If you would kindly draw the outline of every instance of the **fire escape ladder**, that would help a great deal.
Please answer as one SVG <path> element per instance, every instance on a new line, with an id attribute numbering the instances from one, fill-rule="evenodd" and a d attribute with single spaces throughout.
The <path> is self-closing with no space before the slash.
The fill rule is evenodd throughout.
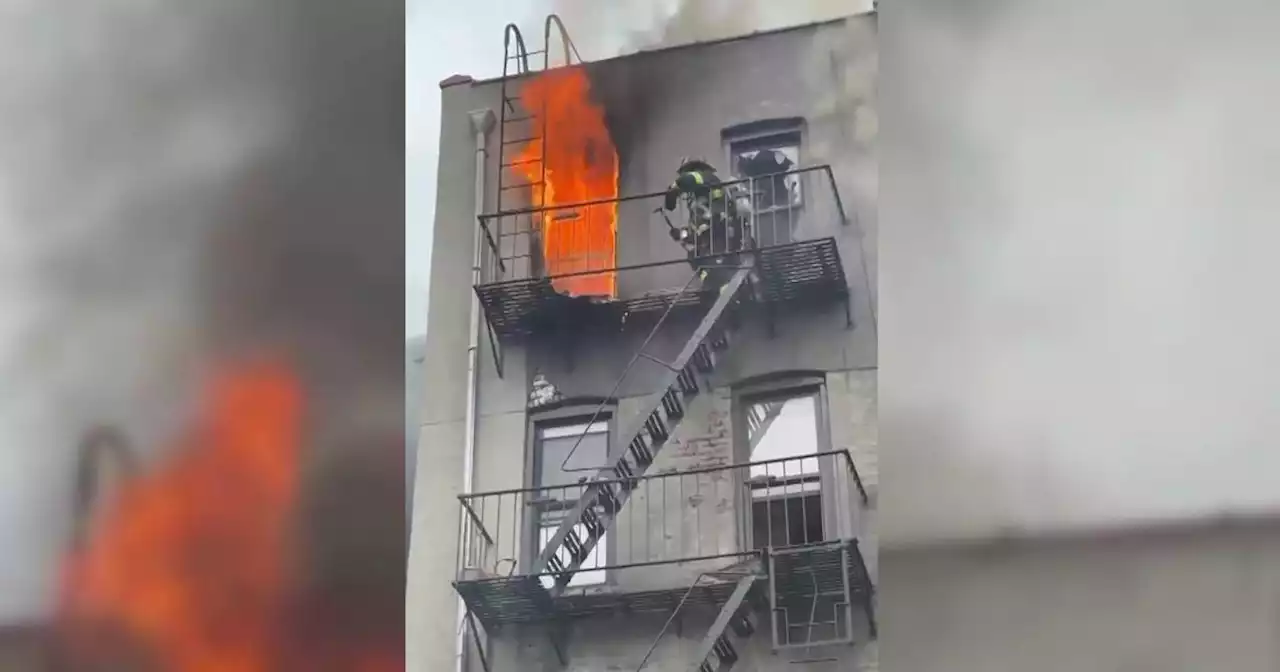
<path id="1" fill-rule="evenodd" d="M 560 595 L 611 525 L 643 475 L 656 458 L 685 414 L 687 403 L 703 391 L 707 376 L 714 372 L 718 353 L 729 348 L 727 331 L 715 328 L 751 274 L 753 264 L 747 258 L 723 286 L 717 299 L 673 362 L 664 362 L 648 356 L 641 350 L 636 359 L 644 357 L 658 362 L 668 370 L 658 388 L 661 392 L 646 413 L 622 435 L 624 441 L 584 490 L 575 507 L 564 519 L 531 568 L 533 574 L 548 572 L 555 578 L 550 591 L 553 597 Z M 655 332 L 663 326 L 661 322 L 653 328 Z"/>
<path id="2" fill-rule="evenodd" d="M 717 618 L 699 646 L 697 654 L 690 668 L 691 672 L 726 672 L 734 667 L 741 655 L 731 636 L 736 634 L 739 639 L 747 639 L 755 633 L 755 627 L 751 619 L 750 609 L 743 606 L 748 594 L 757 579 L 756 575 L 752 574 L 741 578 L 729 599 L 722 608 Z"/>
<path id="3" fill-rule="evenodd" d="M 528 198 L 528 204 L 521 201 L 520 205 L 541 206 L 540 190 L 535 187 L 542 181 L 516 180 L 513 184 L 508 178 L 508 170 L 525 165 L 534 165 L 539 174 L 543 174 L 545 123 L 540 123 L 539 116 L 526 109 L 520 96 L 512 93 L 509 84 L 511 78 L 532 73 L 529 61 L 530 54 L 545 54 L 547 49 L 535 52 L 529 51 L 517 26 L 510 24 L 505 28 L 503 75 L 500 87 L 497 193 L 497 210 L 502 211 L 509 205 L 504 202 L 508 191 L 530 189 L 529 195 L 520 194 L 514 197 L 518 200 Z M 513 153 L 517 158 L 525 153 L 521 149 L 531 143 L 537 143 L 536 151 L 530 157 L 516 161 L 510 160 Z"/>
<path id="4" fill-rule="evenodd" d="M 565 67 L 581 62 L 581 57 L 559 17 L 551 13 L 545 19 L 543 49 L 529 52 L 517 25 L 508 24 L 504 37 L 504 67 L 500 90 L 501 96 L 498 151 L 498 212 L 507 208 L 503 201 L 509 191 L 529 190 L 527 195 L 522 193 L 514 197 L 517 201 L 528 200 L 515 207 L 527 206 L 536 209 L 545 205 L 542 186 L 546 183 L 545 156 L 548 119 L 545 108 L 536 112 L 527 105 L 520 95 L 511 93 L 508 84 L 510 78 L 533 73 L 529 60 L 530 55 L 543 55 L 541 71 L 551 70 L 552 34 L 558 34 Z M 527 179 L 508 181 L 506 171 L 527 165 L 541 177 L 535 180 Z M 526 152 L 521 149 L 535 143 L 533 151 Z M 517 157 L 525 156 L 511 161 L 513 151 Z M 515 72 L 511 71 L 513 61 Z"/>

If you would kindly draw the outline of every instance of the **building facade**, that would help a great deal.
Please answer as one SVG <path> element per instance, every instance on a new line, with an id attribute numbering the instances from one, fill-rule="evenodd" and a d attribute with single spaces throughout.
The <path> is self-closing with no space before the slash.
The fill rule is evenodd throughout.
<path id="1" fill-rule="evenodd" d="M 864 16 L 582 64 L 558 19 L 550 17 L 541 40 L 506 32 L 507 74 L 492 82 L 451 77 L 443 86 L 439 182 L 412 524 L 407 610 L 409 670 L 795 669 L 875 669 L 876 499 L 875 140 L 875 15 Z M 716 168 L 724 187 L 665 203 L 665 191 L 685 157 L 700 157 Z M 709 238 L 683 248 L 672 231 L 713 222 Z"/>

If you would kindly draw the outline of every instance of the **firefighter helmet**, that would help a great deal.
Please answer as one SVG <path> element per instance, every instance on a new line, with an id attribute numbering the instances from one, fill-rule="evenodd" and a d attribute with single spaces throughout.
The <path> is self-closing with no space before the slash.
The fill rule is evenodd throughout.
<path id="1" fill-rule="evenodd" d="M 702 171 L 715 172 L 715 168 L 701 157 L 682 157 L 677 173 L 682 173 L 694 171 Z"/>

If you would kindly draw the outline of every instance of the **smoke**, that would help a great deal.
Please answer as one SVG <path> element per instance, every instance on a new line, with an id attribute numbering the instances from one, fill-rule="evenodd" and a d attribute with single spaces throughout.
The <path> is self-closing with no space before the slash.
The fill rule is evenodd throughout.
<path id="1" fill-rule="evenodd" d="M 239 65 L 218 45 L 235 15 L 228 4 L 184 3 L 183 11 L 158 9 L 149 3 L 79 2 L 71 14 L 38 2 L 22 2 L 0 26 L 0 144 L 6 148 L 0 160 L 0 305 L 6 306 L 0 320 L 0 526 L 0 621 L 31 617 L 43 608 L 69 520 L 73 449 L 80 433 L 98 419 L 121 424 L 145 445 L 168 428 L 183 390 L 182 373 L 195 365 L 195 242 L 214 218 L 210 200 L 220 183 L 279 133 L 277 116 L 264 94 L 232 68 L 254 61 L 252 54 L 241 54 Z"/>
<path id="2" fill-rule="evenodd" d="M 885 59 L 884 134 L 880 211 L 887 225 L 881 237 L 882 359 L 880 395 L 886 544 L 1002 534 L 1023 534 L 1270 511 L 1280 508 L 1280 453 L 1272 449 L 1280 424 L 1273 372 L 1280 363 L 1280 322 L 1275 315 L 1277 229 L 1280 84 L 1275 36 L 1280 8 L 1266 1 L 1219 4 L 1146 1 L 1126 3 L 980 2 L 888 3 L 882 11 Z"/>
<path id="3" fill-rule="evenodd" d="M 162 5 L 144 0 L 87 0 L 56 6 L 28 0 L 7 5 L 0 33 L 0 306 L 0 505 L 0 622 L 40 618 L 48 612 L 57 562 L 70 529 L 73 450 L 84 429 L 103 420 L 123 428 L 137 447 L 153 448 L 176 428 L 204 366 L 227 353 L 263 347 L 283 348 L 295 356 L 317 418 L 309 426 L 327 448 L 359 444 L 366 457 L 385 433 L 392 486 L 370 490 L 390 497 L 398 493 L 403 383 L 395 347 L 383 358 L 358 356 L 401 320 L 402 273 L 385 260 L 402 254 L 402 125 L 395 123 L 403 93 L 403 53 L 390 36 L 401 34 L 402 8 L 392 3 L 362 3 L 347 10 L 334 3 L 179 2 Z M 325 508 L 322 486 L 307 507 Z M 403 529 L 390 520 L 392 538 L 402 543 Z M 343 517 L 358 516 L 362 507 L 348 506 Z"/>
<path id="4" fill-rule="evenodd" d="M 590 61 L 642 50 L 722 38 L 851 15 L 871 10 L 871 0 L 798 0 L 782 3 L 765 0 L 632 0 L 606 3 L 587 0 L 549 0 L 546 11 L 560 14 L 583 58 Z"/>

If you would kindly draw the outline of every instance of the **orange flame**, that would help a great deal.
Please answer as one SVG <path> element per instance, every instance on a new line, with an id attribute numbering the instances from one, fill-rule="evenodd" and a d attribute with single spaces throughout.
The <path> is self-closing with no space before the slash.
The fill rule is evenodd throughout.
<path id="1" fill-rule="evenodd" d="M 270 366 L 255 366 L 229 373 L 213 381 L 199 421 L 172 462 L 159 471 L 127 484 L 79 553 L 68 560 L 63 616 L 79 621 L 109 624 L 122 632 L 162 670 L 181 672 L 268 672 L 275 669 L 290 558 L 288 533 L 297 495 L 302 398 L 298 383 L 288 370 Z"/>
<path id="2" fill-rule="evenodd" d="M 65 566 L 61 620 L 73 671 L 145 661 L 143 669 L 170 672 L 395 672 L 404 670 L 403 644 L 389 633 L 379 639 L 334 629 L 325 612 L 343 614 L 345 607 L 320 594 L 303 590 L 294 579 L 300 558 L 293 534 L 299 511 L 303 394 L 298 378 L 286 367 L 268 364 L 232 367 L 211 381 L 195 424 L 176 447 L 174 458 L 156 471 L 126 483 L 97 520 L 84 545 L 73 551 Z"/>
<path id="3" fill-rule="evenodd" d="M 552 275 L 611 269 L 616 265 L 617 202 L 572 208 L 554 208 L 572 203 L 617 198 L 619 169 L 618 156 L 605 123 L 603 109 L 592 101 L 589 78 L 583 68 L 574 66 L 544 71 L 528 81 L 522 89 L 521 98 L 528 114 L 534 117 L 536 139 L 526 143 L 513 161 L 515 168 L 533 185 L 532 203 L 550 207 L 542 217 L 542 246 L 546 273 Z M 553 286 L 559 291 L 575 296 L 616 296 L 616 273 L 610 272 L 553 279 Z"/>

